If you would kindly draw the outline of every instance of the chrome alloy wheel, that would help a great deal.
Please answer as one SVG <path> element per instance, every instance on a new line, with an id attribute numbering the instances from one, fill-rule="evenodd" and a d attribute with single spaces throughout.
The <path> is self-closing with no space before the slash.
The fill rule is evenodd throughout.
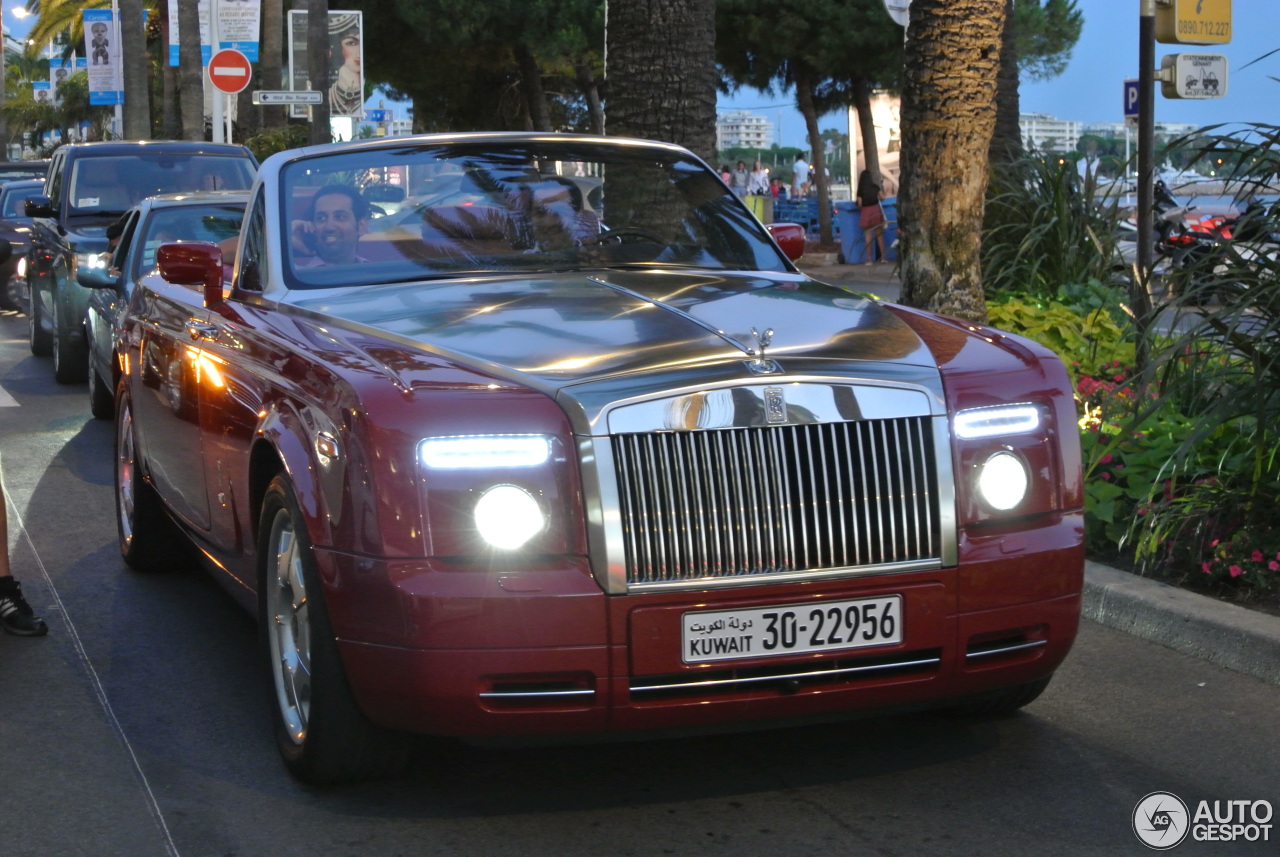
<path id="1" fill-rule="evenodd" d="M 131 404 L 126 398 L 120 402 L 120 411 L 117 426 L 116 482 L 117 490 L 117 509 L 120 537 L 122 545 L 127 551 L 134 539 L 134 527 L 136 504 L 136 481 L 138 477 L 132 425 L 132 415 Z"/>
<path id="2" fill-rule="evenodd" d="M 312 693 L 312 655 L 306 573 L 300 546 L 287 510 L 279 509 L 272 523 L 268 544 L 268 564 L 265 597 L 272 673 L 277 705 L 285 730 L 295 744 L 301 746 L 306 740 Z"/>

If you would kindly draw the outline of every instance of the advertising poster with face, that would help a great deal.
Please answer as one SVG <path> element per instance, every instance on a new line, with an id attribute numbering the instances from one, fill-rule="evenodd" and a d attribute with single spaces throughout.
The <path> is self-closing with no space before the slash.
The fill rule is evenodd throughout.
<path id="1" fill-rule="evenodd" d="M 37 81 L 32 83 L 33 97 L 37 104 L 44 104 L 46 105 L 51 103 L 51 85 L 49 81 Z"/>
<path id="2" fill-rule="evenodd" d="M 290 88 L 294 90 L 316 89 L 325 93 L 332 117 L 350 117 L 359 118 L 363 116 L 364 84 L 362 69 L 362 11 L 330 11 L 328 15 L 328 41 L 329 75 L 323 86 L 312 86 L 308 74 L 307 43 L 307 11 L 292 10 L 289 14 Z M 295 106 L 291 114 L 296 118 L 304 118 L 308 112 L 306 106 Z"/>
<path id="3" fill-rule="evenodd" d="M 51 85 L 51 97 L 55 104 L 61 104 L 60 88 L 67 78 L 77 67 L 77 58 L 74 54 L 68 59 L 57 58 L 49 60 L 49 81 Z"/>
<path id="4" fill-rule="evenodd" d="M 123 85 L 122 62 L 117 29 L 114 24 L 113 12 L 109 9 L 87 9 L 82 12 L 86 55 L 88 59 L 90 105 L 111 105 L 123 103 Z"/>

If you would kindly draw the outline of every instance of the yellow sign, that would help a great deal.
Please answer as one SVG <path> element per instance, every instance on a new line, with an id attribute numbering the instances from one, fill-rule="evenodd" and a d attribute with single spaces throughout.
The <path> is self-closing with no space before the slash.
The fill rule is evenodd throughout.
<path id="1" fill-rule="evenodd" d="M 1232 29 L 1231 0 L 1157 0 L 1155 20 L 1156 40 L 1162 43 L 1203 45 L 1230 43 Z"/>

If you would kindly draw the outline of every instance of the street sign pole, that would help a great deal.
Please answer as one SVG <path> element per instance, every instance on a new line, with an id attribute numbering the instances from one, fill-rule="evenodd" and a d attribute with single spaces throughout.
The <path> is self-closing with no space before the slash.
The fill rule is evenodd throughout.
<path id="1" fill-rule="evenodd" d="M 226 142 L 224 117 L 225 111 L 223 91 L 215 85 L 212 89 L 211 98 L 211 120 L 212 142 L 217 143 Z M 216 1 L 209 3 L 210 39 L 210 71 L 212 67 L 212 57 L 217 54 L 220 48 L 220 40 L 218 8 L 220 4 Z M 212 77 L 208 79 L 212 84 Z"/>
<path id="2" fill-rule="evenodd" d="M 1138 348 L 1137 361 L 1140 369 L 1144 369 L 1146 360 L 1145 332 L 1150 320 L 1151 308 L 1150 279 L 1153 265 L 1154 245 L 1154 87 L 1155 65 L 1155 22 L 1156 0 L 1140 0 L 1139 41 L 1138 146 L 1137 270 L 1130 291 L 1130 308 L 1137 323 L 1138 335 Z"/>

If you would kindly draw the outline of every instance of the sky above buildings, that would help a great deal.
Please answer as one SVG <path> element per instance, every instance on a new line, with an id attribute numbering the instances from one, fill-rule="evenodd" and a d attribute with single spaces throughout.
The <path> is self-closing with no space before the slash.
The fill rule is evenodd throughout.
<path id="1" fill-rule="evenodd" d="M 1138 76 L 1138 40 L 1139 0 L 1076 0 L 1085 24 L 1064 74 L 1046 82 L 1023 81 L 1020 88 L 1021 111 L 1045 113 L 1086 123 L 1123 121 L 1123 81 Z M 1156 93 L 1156 122 L 1206 124 L 1252 122 L 1280 125 L 1280 82 L 1272 78 L 1280 78 L 1280 0 L 1232 0 L 1233 34 L 1230 44 L 1204 47 L 1156 43 L 1156 66 L 1164 55 L 1183 52 L 1219 53 L 1228 57 L 1227 95 L 1219 99 L 1170 100 Z M 802 146 L 806 134 L 802 117 L 794 107 L 794 93 L 773 96 L 753 90 L 741 90 L 731 96 L 720 96 L 719 109 L 750 109 L 781 125 L 782 146 Z M 830 114 L 821 118 L 820 127 L 848 131 L 845 115 Z M 1273 51 L 1277 53 L 1245 66 Z"/>

